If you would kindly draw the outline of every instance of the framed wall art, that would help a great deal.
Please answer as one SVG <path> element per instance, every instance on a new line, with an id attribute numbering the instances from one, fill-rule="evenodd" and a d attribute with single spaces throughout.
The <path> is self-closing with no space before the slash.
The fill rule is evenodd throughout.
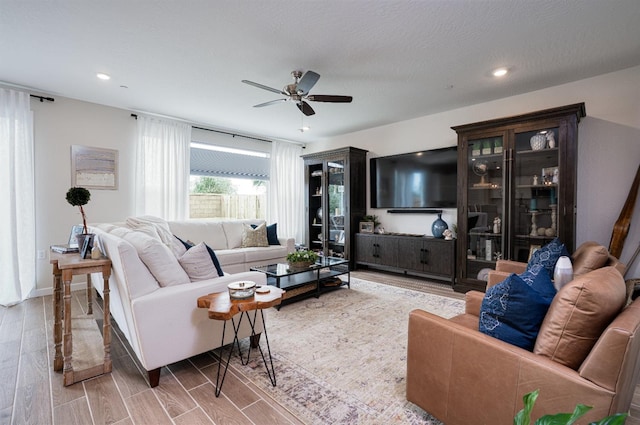
<path id="1" fill-rule="evenodd" d="M 71 145 L 71 183 L 73 187 L 82 187 L 90 189 L 95 189 L 118 190 L 118 151 L 116 150 L 74 145 Z"/>

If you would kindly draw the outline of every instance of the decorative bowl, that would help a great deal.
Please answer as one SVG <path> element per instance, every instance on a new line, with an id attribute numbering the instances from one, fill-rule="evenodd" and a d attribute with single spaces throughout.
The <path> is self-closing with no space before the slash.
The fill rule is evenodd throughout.
<path id="1" fill-rule="evenodd" d="M 239 281 L 228 284 L 229 295 L 231 299 L 243 299 L 250 298 L 254 296 L 256 290 L 256 286 L 255 282 L 249 281 Z"/>
<path id="2" fill-rule="evenodd" d="M 547 139 L 545 135 L 541 134 L 536 134 L 530 138 L 530 145 L 532 150 L 541 150 L 545 148 Z"/>

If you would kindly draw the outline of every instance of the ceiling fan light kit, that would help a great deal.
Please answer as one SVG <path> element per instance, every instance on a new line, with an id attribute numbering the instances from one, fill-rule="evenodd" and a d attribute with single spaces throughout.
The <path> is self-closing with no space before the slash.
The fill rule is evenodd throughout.
<path id="1" fill-rule="evenodd" d="M 285 85 L 283 89 L 280 90 L 248 80 L 242 80 L 243 83 L 265 90 L 285 96 L 287 97 L 283 99 L 278 99 L 254 105 L 254 107 L 262 107 L 288 101 L 293 101 L 301 112 L 308 117 L 316 113 L 307 101 L 335 103 L 349 103 L 354 99 L 350 96 L 336 95 L 310 95 L 309 92 L 320 78 L 319 74 L 313 71 L 309 70 L 303 74 L 301 70 L 295 70 L 291 72 L 294 79 L 293 83 Z"/>

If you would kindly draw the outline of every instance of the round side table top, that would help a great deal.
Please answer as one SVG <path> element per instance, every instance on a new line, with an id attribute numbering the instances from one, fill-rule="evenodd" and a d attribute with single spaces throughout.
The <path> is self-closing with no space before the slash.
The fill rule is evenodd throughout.
<path id="1" fill-rule="evenodd" d="M 270 292 L 266 293 L 257 293 L 252 297 L 244 299 L 231 299 L 229 295 L 228 291 L 214 293 L 199 297 L 196 304 L 200 308 L 209 308 L 208 316 L 210 319 L 221 320 L 229 320 L 235 315 L 241 312 L 269 308 L 280 304 L 285 291 L 274 286 L 268 286 Z"/>

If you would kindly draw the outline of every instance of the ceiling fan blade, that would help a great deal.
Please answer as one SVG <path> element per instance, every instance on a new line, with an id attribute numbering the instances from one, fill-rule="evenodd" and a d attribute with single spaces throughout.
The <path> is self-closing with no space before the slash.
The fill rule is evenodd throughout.
<path id="1" fill-rule="evenodd" d="M 266 102 L 259 104 L 253 106 L 255 107 L 262 107 L 271 105 L 282 102 L 285 102 L 289 99 L 276 99 L 278 100 L 274 100 Z"/>
<path id="2" fill-rule="evenodd" d="M 315 114 L 315 112 L 311 106 L 307 103 L 305 101 L 301 101 L 296 103 L 297 106 L 302 113 L 307 116 L 310 116 Z"/>
<path id="3" fill-rule="evenodd" d="M 328 102 L 339 103 L 349 103 L 353 100 L 352 96 L 330 95 L 310 95 L 305 98 L 310 101 Z"/>
<path id="4" fill-rule="evenodd" d="M 301 78 L 297 85 L 297 90 L 298 94 L 303 95 L 307 94 L 315 84 L 316 84 L 320 77 L 321 76 L 313 71 L 308 70 Z"/>
<path id="5" fill-rule="evenodd" d="M 243 83 L 259 88 L 279 94 L 287 96 L 288 94 L 280 90 L 273 88 L 257 83 L 247 80 L 242 80 Z"/>

